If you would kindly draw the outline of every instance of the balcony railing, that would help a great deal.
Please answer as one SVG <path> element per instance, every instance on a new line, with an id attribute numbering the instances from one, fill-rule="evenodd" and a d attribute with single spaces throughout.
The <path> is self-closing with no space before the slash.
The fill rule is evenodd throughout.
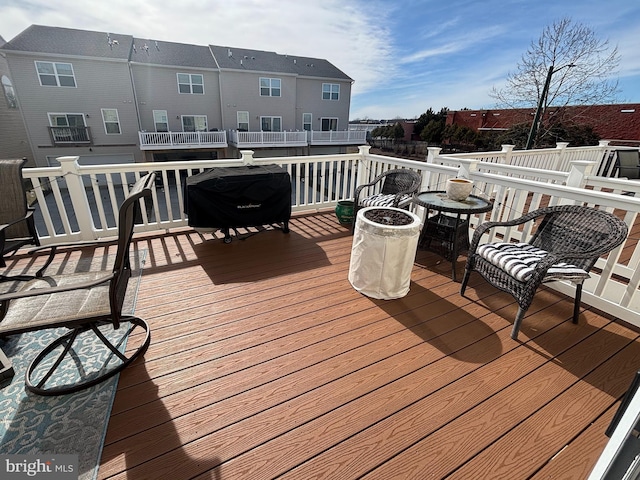
<path id="1" fill-rule="evenodd" d="M 346 131 L 311 131 L 309 143 L 312 145 L 324 145 L 347 144 L 363 145 L 366 144 L 366 139 L 367 131 L 352 131 L 348 130 Z"/>
<path id="2" fill-rule="evenodd" d="M 269 132 L 244 132 L 233 130 L 229 132 L 230 143 L 240 148 L 291 147 L 313 145 L 362 145 L 366 144 L 366 131 L 323 131 Z"/>
<path id="3" fill-rule="evenodd" d="M 90 131 L 90 127 L 65 127 L 56 126 L 52 127 L 49 127 L 49 132 L 54 145 L 79 144 L 91 144 L 92 142 Z"/>
<path id="4" fill-rule="evenodd" d="M 225 148 L 228 146 L 226 132 L 222 131 L 198 131 L 194 132 L 139 132 L 140 150 L 175 149 L 200 148 Z"/>
<path id="5" fill-rule="evenodd" d="M 307 131 L 287 131 L 279 132 L 257 131 L 244 131 L 230 130 L 229 135 L 230 143 L 239 148 L 255 148 L 278 147 L 293 147 L 308 146 Z"/>
<path id="6" fill-rule="evenodd" d="M 37 229 L 43 244 L 65 241 L 88 240 L 115 236 L 116 231 L 115 212 L 132 183 L 147 172 L 154 171 L 158 174 L 158 185 L 142 210 L 142 219 L 135 231 L 163 231 L 175 227 L 185 227 L 188 223 L 184 211 L 183 187 L 186 177 L 216 166 L 238 166 L 244 164 L 279 164 L 290 173 L 292 184 L 292 207 L 294 211 L 315 211 L 334 207 L 338 200 L 352 198 L 356 185 L 366 183 L 380 173 L 391 168 L 409 168 L 422 173 L 422 190 L 442 190 L 447 178 L 463 176 L 474 180 L 474 193 L 493 199 L 495 207 L 491 212 L 471 219 L 472 227 L 483 221 L 511 219 L 540 206 L 568 203 L 588 204 L 619 214 L 630 227 L 634 226 L 640 209 L 640 182 L 594 175 L 611 150 L 605 143 L 597 147 L 582 147 L 577 158 L 593 157 L 601 160 L 574 160 L 562 171 L 501 163 L 510 154 L 519 157 L 521 164 L 526 162 L 527 153 L 506 151 L 481 155 L 491 157 L 490 161 L 458 156 L 441 156 L 438 148 L 431 148 L 426 162 L 369 154 L 369 147 L 363 146 L 355 154 L 254 158 L 251 151 L 243 151 L 242 159 L 82 166 L 77 164 L 77 157 L 60 157 L 60 167 L 25 169 L 24 176 L 33 182 L 33 191 L 37 199 Z M 631 234 L 626 242 L 597 263 L 596 269 L 584 286 L 583 299 L 586 303 L 640 327 L 640 242 Z M 562 156 L 574 157 L 574 152 L 565 147 L 547 150 L 547 155 L 563 166 Z M 551 285 L 560 292 L 572 294 L 574 286 L 556 282 Z M 535 149 L 530 157 L 537 163 L 544 152 Z M 626 261 L 620 260 L 624 248 Z M 519 233 L 511 231 L 511 237 Z"/>

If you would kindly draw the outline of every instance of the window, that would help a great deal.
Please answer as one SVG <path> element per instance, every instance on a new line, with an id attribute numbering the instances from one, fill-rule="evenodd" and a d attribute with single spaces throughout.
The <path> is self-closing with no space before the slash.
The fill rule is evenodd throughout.
<path id="1" fill-rule="evenodd" d="M 192 116 L 182 116 L 182 124 L 183 132 L 207 131 L 207 117 L 203 115 L 194 115 Z"/>
<path id="2" fill-rule="evenodd" d="M 336 118 L 322 118 L 321 121 L 321 127 L 322 131 L 337 131 L 338 123 L 338 119 Z"/>
<path id="3" fill-rule="evenodd" d="M 312 114 L 310 113 L 303 113 L 303 117 L 302 121 L 303 125 L 303 130 L 307 131 L 311 131 L 312 129 Z"/>
<path id="4" fill-rule="evenodd" d="M 1 78 L 1 81 L 5 96 L 8 106 L 8 108 L 13 109 L 18 109 L 16 94 L 15 96 L 15 91 L 9 78 L 3 75 Z"/>
<path id="5" fill-rule="evenodd" d="M 115 134 L 121 134 L 118 113 L 117 109 L 101 109 L 103 121 L 105 129 L 106 134 L 110 135 Z"/>
<path id="6" fill-rule="evenodd" d="M 83 114 L 61 113 L 49 113 L 48 115 L 51 128 L 51 132 L 54 142 L 89 142 L 90 140 L 87 128 L 86 128 Z"/>
<path id="7" fill-rule="evenodd" d="M 322 100 L 339 100 L 340 84 L 336 84 L 322 83 Z"/>
<path id="8" fill-rule="evenodd" d="M 238 111 L 237 114 L 237 129 L 240 131 L 249 131 L 249 112 L 245 111 Z"/>
<path id="9" fill-rule="evenodd" d="M 277 78 L 272 78 L 260 77 L 260 95 L 262 96 L 281 97 L 281 79 Z"/>
<path id="10" fill-rule="evenodd" d="M 261 117 L 261 130 L 271 132 L 278 132 L 282 131 L 281 128 L 281 123 L 282 117 Z"/>
<path id="11" fill-rule="evenodd" d="M 195 74 L 177 73 L 178 87 L 179 93 L 190 94 L 204 94 L 204 90 L 203 75 L 199 74 Z"/>
<path id="12" fill-rule="evenodd" d="M 84 118 L 83 114 L 58 114 L 51 113 L 49 116 L 51 126 L 70 127 L 84 127 L 85 125 Z"/>
<path id="13" fill-rule="evenodd" d="M 36 61 L 35 63 L 41 86 L 76 87 L 75 79 L 72 65 L 68 63 L 57 63 Z"/>
<path id="14" fill-rule="evenodd" d="M 153 110 L 154 123 L 156 132 L 168 132 L 168 116 L 166 110 Z"/>

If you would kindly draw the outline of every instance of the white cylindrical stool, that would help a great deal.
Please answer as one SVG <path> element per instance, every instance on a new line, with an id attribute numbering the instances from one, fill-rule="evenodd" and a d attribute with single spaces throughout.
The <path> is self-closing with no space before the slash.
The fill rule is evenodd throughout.
<path id="1" fill-rule="evenodd" d="M 367 207 L 358 211 L 353 239 L 348 278 L 354 289 L 370 297 L 378 299 L 391 299 L 400 298 L 408 294 L 420 230 L 421 220 L 416 214 L 402 209 L 390 207 Z M 398 213 L 385 216 L 385 212 L 401 212 L 410 223 L 403 225 L 393 225 L 370 220 L 367 216 L 378 218 L 385 223 Z"/>

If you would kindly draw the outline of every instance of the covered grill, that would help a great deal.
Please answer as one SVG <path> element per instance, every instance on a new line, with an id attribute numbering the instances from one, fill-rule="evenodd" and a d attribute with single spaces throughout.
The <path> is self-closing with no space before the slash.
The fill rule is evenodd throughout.
<path id="1" fill-rule="evenodd" d="M 238 167 L 218 167 L 187 178 L 185 185 L 185 212 L 188 217 L 188 225 L 197 228 L 212 228 L 223 229 L 226 243 L 232 241 L 228 231 L 235 228 L 276 224 L 282 223 L 283 232 L 288 233 L 288 224 L 291 214 L 291 182 L 289 172 L 274 164 L 268 165 L 250 165 Z"/>

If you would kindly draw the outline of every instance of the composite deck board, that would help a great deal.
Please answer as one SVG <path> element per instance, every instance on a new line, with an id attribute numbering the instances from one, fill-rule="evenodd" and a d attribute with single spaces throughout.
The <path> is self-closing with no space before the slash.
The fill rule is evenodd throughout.
<path id="1" fill-rule="evenodd" d="M 638 347 L 637 333 L 588 308 L 577 327 L 570 322 L 572 301 L 543 287 L 524 321 L 519 342 L 508 338 L 517 306 L 510 297 L 473 277 L 465 299 L 458 294 L 459 284 L 450 281 L 450 265 L 432 253 L 418 252 L 410 293 L 402 299 L 379 302 L 356 293 L 347 282 L 351 237 L 329 214 L 294 217 L 290 238 L 271 230 L 228 245 L 187 231 L 167 237 L 139 240 L 138 247 L 153 251 L 144 270 L 136 313 L 151 322 L 153 341 L 143 361 L 122 373 L 99 472 L 99 478 L 425 478 L 471 478 L 500 478 L 526 478 L 551 468 L 564 472 L 560 463 L 565 457 L 578 478 L 592 467 L 601 449 L 593 448 L 577 469 L 574 458 L 562 454 L 587 434 L 604 445 L 605 420 L 626 388 L 636 368 L 632 360 Z M 513 470 L 514 457 L 524 467 Z"/>
<path id="2" fill-rule="evenodd" d="M 141 234 L 134 237 L 133 249 L 146 257 L 135 312 L 151 324 L 152 342 L 144 357 L 121 373 L 109 424 L 98 479 L 301 479 L 546 478 L 585 479 L 607 441 L 604 433 L 639 364 L 640 350 L 638 332 L 591 308 L 582 309 L 579 326 L 571 323 L 572 300 L 545 287 L 538 292 L 515 342 L 509 337 L 517 306 L 512 298 L 473 275 L 465 297 L 459 296 L 459 284 L 451 281 L 451 265 L 432 252 L 417 252 L 409 295 L 387 302 L 357 294 L 347 280 L 352 236 L 329 212 L 293 216 L 288 236 L 277 230 L 239 232 L 251 235 L 224 245 L 221 233 L 202 235 L 186 228 L 161 235 Z M 113 246 L 94 250 L 95 257 L 116 252 Z M 41 260 L 26 258 L 20 261 L 33 267 Z M 73 262 L 78 253 L 64 253 L 62 258 Z M 461 256 L 456 268 L 460 277 L 465 263 Z"/>

